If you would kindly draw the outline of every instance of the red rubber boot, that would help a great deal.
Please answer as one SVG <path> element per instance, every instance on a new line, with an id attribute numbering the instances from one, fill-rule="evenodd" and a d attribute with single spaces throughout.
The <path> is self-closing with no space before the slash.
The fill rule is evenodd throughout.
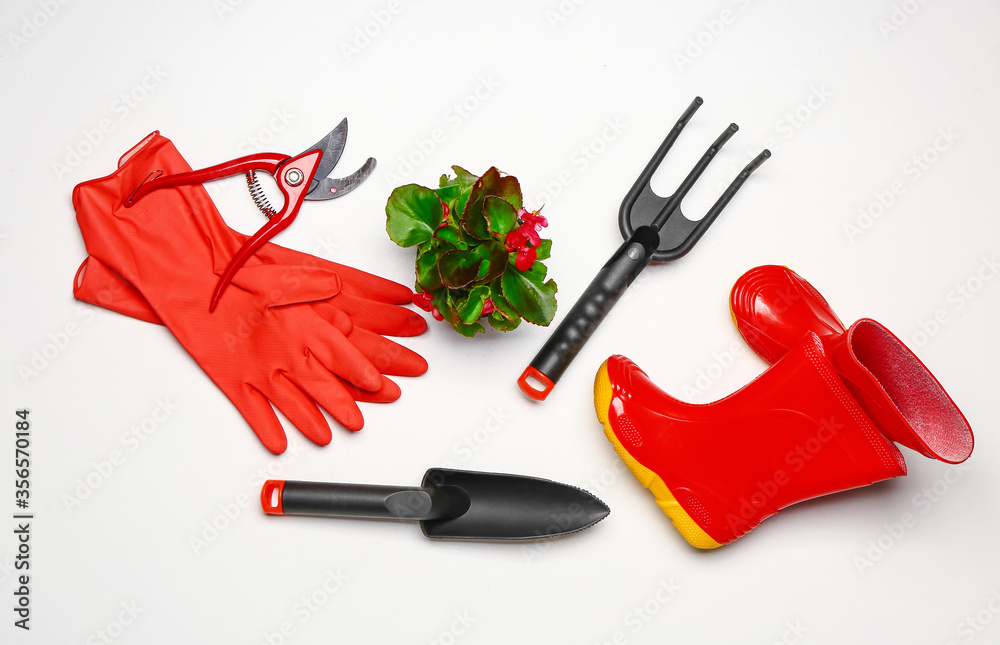
<path id="1" fill-rule="evenodd" d="M 786 267 L 771 265 L 752 269 L 739 278 L 731 291 L 730 303 L 733 319 L 740 333 L 755 352 L 771 364 L 779 359 L 809 331 L 819 336 L 836 371 L 881 432 L 891 439 L 926 456 L 950 463 L 959 463 L 971 456 L 974 440 L 969 423 L 940 384 L 921 361 L 895 336 L 879 323 L 870 319 L 861 319 L 846 329 L 827 302 L 808 282 Z"/>
<path id="2" fill-rule="evenodd" d="M 743 536 L 772 514 L 797 502 L 903 475 L 907 471 L 900 451 L 876 429 L 835 373 L 817 337 L 811 334 L 748 386 L 717 402 L 699 405 L 681 402 L 659 389 L 640 368 L 623 356 L 612 356 L 601 367 L 595 380 L 595 407 L 606 434 L 634 475 L 649 489 L 685 539 L 696 548 L 714 548 Z"/>

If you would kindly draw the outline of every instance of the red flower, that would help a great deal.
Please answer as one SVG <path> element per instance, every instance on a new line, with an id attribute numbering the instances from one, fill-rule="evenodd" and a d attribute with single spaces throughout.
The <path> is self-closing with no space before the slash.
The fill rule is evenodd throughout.
<path id="1" fill-rule="evenodd" d="M 508 252 L 517 252 L 515 264 L 519 271 L 528 271 L 537 259 L 537 248 L 541 243 L 541 238 L 537 231 L 548 225 L 547 219 L 540 215 L 540 211 L 531 212 L 523 208 L 517 212 L 521 225 L 507 234 L 505 241 Z"/>
<path id="2" fill-rule="evenodd" d="M 493 302 L 490 298 L 486 298 L 481 315 L 487 315 L 491 313 L 495 310 L 495 306 Z"/>
<path id="3" fill-rule="evenodd" d="M 431 302 L 431 298 L 429 294 L 423 291 L 421 291 L 412 295 L 411 299 L 414 304 L 425 311 L 430 312 L 432 307 Z"/>
<path id="4" fill-rule="evenodd" d="M 522 207 L 518 212 L 518 217 L 523 223 L 531 226 L 535 231 L 539 231 L 548 225 L 547 218 L 541 215 L 541 208 L 537 211 L 528 211 Z"/>
<path id="5" fill-rule="evenodd" d="M 521 271 L 528 271 L 535 262 L 537 258 L 537 251 L 535 247 L 522 247 L 518 249 L 515 264 L 517 269 Z"/>
<path id="6" fill-rule="evenodd" d="M 432 298 L 430 294 L 424 291 L 420 291 L 411 297 L 413 304 L 425 311 L 430 312 L 432 316 L 438 321 L 443 320 L 443 317 L 437 309 L 432 303 Z"/>
<path id="7" fill-rule="evenodd" d="M 527 238 L 522 226 L 509 232 L 505 239 L 505 244 L 508 251 L 515 251 L 527 245 Z"/>

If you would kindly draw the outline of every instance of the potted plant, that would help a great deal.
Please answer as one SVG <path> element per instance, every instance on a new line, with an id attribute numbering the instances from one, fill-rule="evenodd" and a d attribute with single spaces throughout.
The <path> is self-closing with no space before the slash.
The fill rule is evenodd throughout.
<path id="1" fill-rule="evenodd" d="M 413 184 L 398 187 L 391 194 L 386 205 L 387 231 L 390 238 L 402 247 L 417 246 L 414 303 L 432 314 L 435 319 L 448 321 L 456 332 L 469 337 L 484 331 L 483 318 L 496 330 L 509 331 L 518 327 L 522 319 L 538 325 L 548 326 L 555 313 L 557 284 L 547 277 L 547 269 L 543 262 L 551 253 L 551 240 L 541 238 L 540 231 L 548 222 L 539 212 L 524 208 L 519 182 L 515 177 L 501 174 L 494 166 L 480 177 L 458 166 L 452 166 L 455 176 L 442 175 L 436 190 Z"/>

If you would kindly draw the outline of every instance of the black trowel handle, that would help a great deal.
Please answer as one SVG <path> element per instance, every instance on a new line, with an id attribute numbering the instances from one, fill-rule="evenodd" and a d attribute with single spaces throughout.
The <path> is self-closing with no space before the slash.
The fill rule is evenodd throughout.
<path id="1" fill-rule="evenodd" d="M 649 262 L 659 243 L 658 233 L 648 225 L 639 228 L 628 238 L 599 272 L 523 373 L 518 381 L 519 388 L 528 396 L 539 401 L 544 400 L 567 368 L 628 287 Z"/>
<path id="2" fill-rule="evenodd" d="M 262 487 L 261 502 L 265 513 L 275 515 L 300 515 L 387 519 L 430 520 L 455 517 L 465 512 L 468 507 L 468 499 L 464 494 L 446 487 L 437 488 L 433 487 L 414 488 L 408 487 L 293 481 L 268 480 Z"/>

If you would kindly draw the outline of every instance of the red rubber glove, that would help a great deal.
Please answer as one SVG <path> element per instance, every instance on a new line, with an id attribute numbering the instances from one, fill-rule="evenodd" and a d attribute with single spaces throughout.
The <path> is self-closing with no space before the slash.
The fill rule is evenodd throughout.
<path id="1" fill-rule="evenodd" d="M 89 256 L 79 267 L 74 282 L 74 298 L 127 316 L 159 325 L 164 325 L 139 291 L 120 276 L 95 258 Z M 376 367 L 383 375 L 418 376 L 427 371 L 426 361 L 415 352 L 362 327 L 329 300 L 312 303 L 319 311 L 330 314 L 330 320 Z M 381 333 L 411 336 L 427 329 L 423 319 L 400 307 L 372 301 L 365 307 L 383 315 L 378 321 L 383 329 L 392 329 Z M 382 403 L 395 401 L 401 394 L 398 385 L 388 378 L 383 378 L 383 388 L 375 392 L 365 391 L 340 378 L 341 383 L 356 401 Z M 359 323 L 371 325 L 370 316 L 361 314 Z M 413 294 L 405 286 L 384 281 L 401 289 L 403 294 Z M 381 279 L 348 267 L 344 268 L 370 278 Z M 291 254 L 297 252 L 283 249 Z"/>
<path id="2" fill-rule="evenodd" d="M 394 305 L 410 294 L 406 288 L 374 276 L 273 245 L 258 253 L 240 270 L 214 313 L 207 312 L 211 293 L 229 258 L 246 238 L 227 228 L 201 185 L 154 191 L 128 209 L 121 204 L 153 169 L 169 174 L 191 170 L 170 142 L 155 132 L 125 155 L 113 175 L 79 185 L 73 195 L 78 221 L 91 257 L 76 283 L 81 287 L 100 275 L 122 280 L 129 315 L 165 324 L 245 417 L 266 447 L 277 454 L 288 444 L 271 402 L 312 441 L 326 445 L 332 436 L 317 403 L 348 429 L 359 429 L 364 422 L 353 396 L 366 391 L 375 401 L 390 398 L 399 389 L 379 372 L 417 374 L 427 369 L 421 357 L 379 336 L 382 332 L 409 335 L 422 332 L 426 325 L 419 316 Z"/>

